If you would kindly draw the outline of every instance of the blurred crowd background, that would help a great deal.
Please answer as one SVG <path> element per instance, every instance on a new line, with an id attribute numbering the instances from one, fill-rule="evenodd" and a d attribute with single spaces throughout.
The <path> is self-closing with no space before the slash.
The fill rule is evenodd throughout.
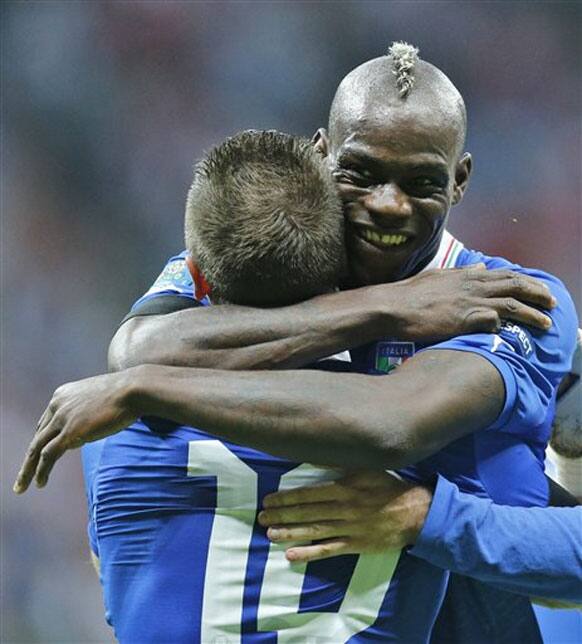
<path id="1" fill-rule="evenodd" d="M 243 128 L 273 128 L 308 136 L 325 123 L 329 105 L 340 78 L 358 63 L 384 53 L 392 40 L 406 40 L 420 47 L 421 55 L 447 72 L 465 96 L 469 113 L 468 149 L 474 154 L 475 173 L 464 203 L 454 211 L 449 228 L 469 246 L 552 271 L 567 283 L 580 309 L 580 196 L 581 167 L 580 4 L 575 2 L 149 2 L 45 2 L 2 2 L 2 249 L 2 382 L 1 419 L 2 485 L 2 642 L 99 642 L 113 639 L 104 621 L 99 587 L 89 562 L 85 533 L 86 519 L 79 454 L 68 454 L 55 470 L 48 488 L 16 498 L 10 487 L 39 415 L 56 387 L 63 382 L 105 371 L 107 343 L 131 303 L 149 286 L 169 256 L 182 249 L 183 206 L 193 164 L 209 146 Z"/>

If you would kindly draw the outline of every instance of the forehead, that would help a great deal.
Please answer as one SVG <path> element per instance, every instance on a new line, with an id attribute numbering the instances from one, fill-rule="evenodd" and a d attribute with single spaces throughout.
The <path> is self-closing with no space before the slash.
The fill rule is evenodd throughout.
<path id="1" fill-rule="evenodd" d="M 399 159 L 417 159 L 425 164 L 430 162 L 450 164 L 456 161 L 459 136 L 457 125 L 441 111 L 426 109 L 396 109 L 379 114 L 367 113 L 353 114 L 341 123 L 334 134 L 332 144 L 334 155 L 338 158 L 351 155 L 372 158 L 380 161 L 390 162 Z"/>

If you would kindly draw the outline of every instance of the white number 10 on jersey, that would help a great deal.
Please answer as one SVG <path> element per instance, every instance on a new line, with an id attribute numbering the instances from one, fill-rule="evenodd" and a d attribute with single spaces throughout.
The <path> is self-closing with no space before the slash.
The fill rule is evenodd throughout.
<path id="1" fill-rule="evenodd" d="M 258 474 L 216 439 L 189 442 L 188 476 L 216 476 L 217 502 L 208 551 L 202 613 L 202 643 L 234 644 L 240 642 L 246 574 L 249 563 L 249 550 L 257 512 L 258 497 L 257 490 Z M 277 631 L 279 644 L 307 644 L 311 642 L 331 642 L 339 644 L 372 625 L 376 620 L 401 551 L 360 556 L 338 612 L 298 612 L 306 565 L 287 562 L 284 553 L 288 545 L 271 544 L 265 567 L 258 608 L 258 631 Z M 303 464 L 286 473 L 281 479 L 280 490 L 307 485 L 337 477 L 337 472 Z"/>

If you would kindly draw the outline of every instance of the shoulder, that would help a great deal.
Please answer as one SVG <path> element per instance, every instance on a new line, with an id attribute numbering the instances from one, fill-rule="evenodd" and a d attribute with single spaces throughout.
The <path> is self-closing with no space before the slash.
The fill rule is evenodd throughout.
<path id="1" fill-rule="evenodd" d="M 162 271 L 148 290 L 133 304 L 130 314 L 124 318 L 124 321 L 136 315 L 164 313 L 188 307 L 187 300 L 205 306 L 211 304 L 208 294 L 195 279 L 192 272 L 192 263 L 187 251 L 182 251 L 181 253 L 171 257 L 166 263 Z M 173 299 L 167 310 L 158 311 L 155 305 L 153 310 L 144 309 L 144 305 L 150 305 L 152 300 L 168 299 L 168 296 Z M 181 305 L 179 301 L 175 304 L 179 298 L 185 304 Z M 163 310 L 165 305 L 161 305 Z"/>
<path id="2" fill-rule="evenodd" d="M 505 258 L 497 256 L 490 256 L 478 251 L 463 248 L 457 257 L 456 268 L 480 262 L 484 263 L 488 270 L 508 270 L 535 278 L 546 284 L 556 299 L 557 304 L 555 308 L 545 312 L 551 317 L 553 324 L 552 328 L 546 333 L 535 333 L 537 343 L 540 343 L 553 351 L 558 350 L 563 351 L 565 356 L 565 362 L 568 362 L 575 348 L 579 321 L 573 300 L 565 285 L 559 278 L 541 269 L 528 267 L 524 267 Z M 523 336 L 524 330 L 517 325 L 507 323 L 505 327 L 508 332 Z"/>
<path id="3" fill-rule="evenodd" d="M 192 292 L 192 277 L 187 262 L 187 253 L 185 251 L 170 258 L 150 289 L 146 293 L 144 297 L 157 293 L 168 291 L 188 292 Z"/>

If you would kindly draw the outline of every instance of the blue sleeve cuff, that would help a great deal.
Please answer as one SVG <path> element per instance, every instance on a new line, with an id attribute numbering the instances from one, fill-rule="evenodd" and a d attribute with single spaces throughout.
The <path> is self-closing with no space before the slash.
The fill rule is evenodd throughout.
<path id="1" fill-rule="evenodd" d="M 415 544 L 409 551 L 410 554 L 424 559 L 432 563 L 431 559 L 435 553 L 435 548 L 442 538 L 446 531 L 449 514 L 449 509 L 456 493 L 458 489 L 455 485 L 439 475 L 437 481 L 430 507 L 422 529 L 417 539 Z"/>

